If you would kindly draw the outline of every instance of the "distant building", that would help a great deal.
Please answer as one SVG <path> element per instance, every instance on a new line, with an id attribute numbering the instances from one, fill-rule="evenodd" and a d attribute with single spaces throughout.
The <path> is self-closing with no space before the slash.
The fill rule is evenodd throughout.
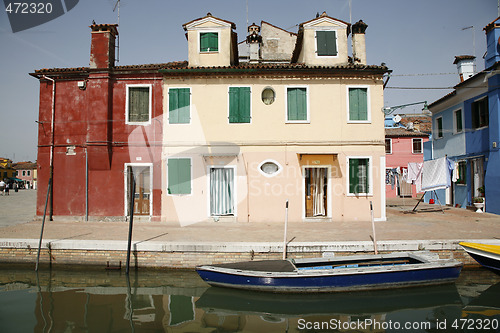
<path id="1" fill-rule="evenodd" d="M 500 55 L 498 45 L 500 34 L 500 16 L 485 27 L 487 46 L 485 57 L 485 70 L 478 73 L 474 72 L 473 56 L 457 56 L 454 62 L 457 66 L 461 82 L 455 86 L 453 91 L 429 105 L 429 109 L 432 113 L 433 135 L 432 144 L 432 154 L 429 158 L 438 158 L 446 156 L 457 163 L 458 180 L 447 190 L 438 190 L 438 196 L 446 199 L 447 204 L 463 207 L 471 206 L 475 197 L 485 197 L 485 211 L 500 214 L 500 168 L 500 104 L 500 80 L 499 67 Z"/>
<path id="2" fill-rule="evenodd" d="M 422 124 L 430 124 L 430 116 L 420 116 L 416 117 L 403 117 L 400 123 L 401 127 L 385 127 L 386 171 L 386 198 L 405 197 L 416 197 L 417 193 L 416 184 L 410 184 L 403 180 L 399 182 L 391 181 L 393 179 L 390 174 L 390 170 L 397 168 L 399 172 L 403 175 L 403 171 L 408 169 L 408 163 L 423 163 L 424 157 L 424 143 L 429 140 L 429 132 L 421 132 L 416 128 L 424 130 L 427 128 Z M 408 118 L 412 119 L 418 126 L 413 125 L 409 126 L 410 122 Z M 412 130 L 401 125 L 406 123 Z"/>
<path id="3" fill-rule="evenodd" d="M 12 166 L 13 161 L 9 159 L 0 157 L 0 179 L 5 181 L 6 182 L 11 182 L 13 177 L 15 177 L 16 171 Z"/>
<path id="4" fill-rule="evenodd" d="M 25 186 L 30 189 L 36 189 L 37 181 L 37 163 L 29 162 L 18 162 L 13 165 L 13 167 L 16 171 L 16 178 L 22 181 Z"/>

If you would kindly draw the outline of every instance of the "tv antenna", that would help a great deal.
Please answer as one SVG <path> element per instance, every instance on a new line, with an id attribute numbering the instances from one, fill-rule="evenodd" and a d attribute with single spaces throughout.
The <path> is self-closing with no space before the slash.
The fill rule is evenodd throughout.
<path id="1" fill-rule="evenodd" d="M 117 11 L 117 32 L 120 26 L 120 0 L 117 0 L 113 9 L 113 11 L 114 13 L 116 9 Z M 120 37 L 119 32 L 117 38 L 117 42 L 116 51 L 117 49 L 116 56 L 116 61 L 118 64 L 119 60 L 119 41 Z"/>

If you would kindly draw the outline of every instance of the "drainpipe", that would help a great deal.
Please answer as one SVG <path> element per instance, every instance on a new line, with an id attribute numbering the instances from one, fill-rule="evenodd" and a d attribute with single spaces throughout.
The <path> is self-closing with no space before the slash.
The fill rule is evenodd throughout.
<path id="1" fill-rule="evenodd" d="M 49 216 L 49 221 L 53 221 L 53 172 L 54 150 L 54 141 L 55 135 L 54 137 L 55 113 L 55 91 L 56 85 L 55 80 L 44 75 L 43 74 L 42 78 L 52 81 L 52 98 L 51 121 L 51 142 L 50 146 L 49 165 L 49 181 L 52 185 L 50 189 Z"/>

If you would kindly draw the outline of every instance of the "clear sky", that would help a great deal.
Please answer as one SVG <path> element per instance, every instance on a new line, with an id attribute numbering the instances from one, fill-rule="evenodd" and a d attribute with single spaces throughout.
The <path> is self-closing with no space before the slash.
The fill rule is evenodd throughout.
<path id="1" fill-rule="evenodd" d="M 122 0 L 120 10 L 120 52 L 118 65 L 161 63 L 172 61 L 187 60 L 187 44 L 181 24 L 205 16 L 209 11 L 215 16 L 235 23 L 239 42 L 245 38 L 247 22 L 260 24 L 262 20 L 296 33 L 298 24 L 314 18 L 316 13 L 326 11 L 329 16 L 348 22 L 354 23 L 361 19 L 368 24 L 366 35 L 367 63 L 378 65 L 385 63 L 394 72 L 384 93 L 385 106 L 393 106 L 426 100 L 432 102 L 450 92 L 450 88 L 459 82 L 454 57 L 458 55 L 476 55 L 477 71 L 483 70 L 486 44 L 483 28 L 498 16 L 498 0 L 352 0 L 351 11 L 348 0 L 191 0 L 180 1 L 160 0 Z M 0 157 L 6 157 L 17 161 L 36 160 L 38 106 L 39 98 L 39 81 L 27 74 L 37 69 L 59 67 L 84 67 L 89 65 L 90 43 L 90 25 L 94 19 L 96 23 L 117 23 L 117 12 L 113 10 L 116 0 L 81 0 L 74 8 L 56 19 L 31 29 L 13 33 L 3 6 L 0 15 Z M 422 105 L 403 109 L 409 112 L 421 109 Z M 426 88 L 422 89 L 404 89 L 400 88 Z"/>

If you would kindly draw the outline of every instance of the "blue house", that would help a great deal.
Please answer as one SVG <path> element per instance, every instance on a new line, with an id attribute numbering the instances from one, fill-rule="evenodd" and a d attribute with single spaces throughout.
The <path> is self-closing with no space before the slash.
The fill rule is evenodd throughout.
<path id="1" fill-rule="evenodd" d="M 500 92 L 500 16 L 484 28 L 487 41 L 487 52 L 485 58 L 485 70 L 474 74 L 474 66 L 475 56 L 456 56 L 454 62 L 457 66 L 461 82 L 455 86 L 453 91 L 429 105 L 429 109 L 432 113 L 432 136 L 431 147 L 425 146 L 426 150 L 423 159 L 435 159 L 446 156 L 457 163 L 458 179 L 446 190 L 436 191 L 442 203 L 463 207 L 471 206 L 475 197 L 485 197 L 485 212 L 500 214 L 500 118 L 500 108 L 499 104 Z"/>

